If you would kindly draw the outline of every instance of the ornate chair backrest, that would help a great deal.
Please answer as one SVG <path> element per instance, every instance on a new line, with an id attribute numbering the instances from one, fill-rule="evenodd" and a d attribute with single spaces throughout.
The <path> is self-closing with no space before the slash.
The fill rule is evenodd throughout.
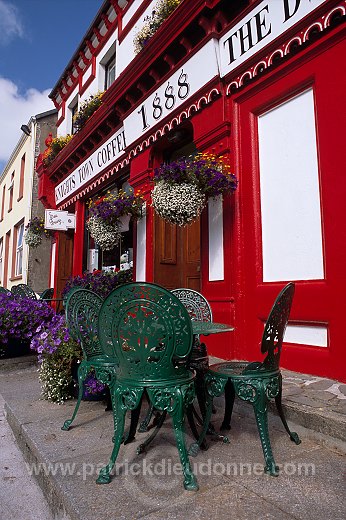
<path id="1" fill-rule="evenodd" d="M 34 300 L 38 300 L 36 294 L 28 285 L 24 284 L 17 284 L 11 288 L 11 292 L 16 296 L 25 297 L 30 298 Z"/>
<path id="2" fill-rule="evenodd" d="M 191 320 L 205 321 L 206 322 L 212 321 L 212 311 L 208 301 L 202 294 L 194 290 L 186 288 L 178 288 L 171 291 L 185 306 L 189 314 Z"/>
<path id="3" fill-rule="evenodd" d="M 100 343 L 106 355 L 115 357 L 118 364 L 117 377 L 131 381 L 154 383 L 158 381 L 175 379 L 189 374 L 183 360 L 188 359 L 192 344 L 193 337 L 191 320 L 186 309 L 176 296 L 160 286 L 143 282 L 125 284 L 114 289 L 103 302 L 99 315 L 99 321 L 98 330 Z"/>
<path id="4" fill-rule="evenodd" d="M 75 339 L 80 341 L 81 347 L 86 360 L 90 360 L 93 358 L 102 356 L 103 352 L 99 344 L 97 327 L 99 310 L 100 310 L 103 300 L 100 296 L 92 291 L 85 289 L 77 289 L 70 292 L 67 298 L 65 311 L 66 319 L 71 336 Z"/>
<path id="5" fill-rule="evenodd" d="M 40 294 L 40 299 L 43 300 L 51 300 L 53 297 L 54 292 L 54 288 L 49 288 L 42 292 L 41 296 Z"/>
<path id="6" fill-rule="evenodd" d="M 268 353 L 262 364 L 261 369 L 270 370 L 275 370 L 279 368 L 280 357 L 283 340 L 292 304 L 295 288 L 295 284 L 291 282 L 284 287 L 279 294 L 276 299 L 271 310 L 265 326 L 261 344 L 261 351 L 263 354 Z"/>

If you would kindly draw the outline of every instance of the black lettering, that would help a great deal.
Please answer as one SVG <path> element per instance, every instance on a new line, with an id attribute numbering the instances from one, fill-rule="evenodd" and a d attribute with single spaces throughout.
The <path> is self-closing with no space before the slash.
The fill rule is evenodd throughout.
<path id="1" fill-rule="evenodd" d="M 262 28 L 266 29 L 266 22 L 265 15 L 266 17 L 265 13 L 261 22 L 261 15 L 263 11 L 265 11 L 269 14 L 269 9 L 267 4 L 260 12 L 255 15 L 256 26 L 257 32 L 257 43 L 267 36 L 271 33 L 271 25 L 269 22 L 269 27 L 266 34 L 262 33 Z"/>
<path id="2" fill-rule="evenodd" d="M 229 64 L 233 63 L 235 61 L 233 45 L 232 39 L 235 35 L 236 38 L 238 34 L 234 33 L 224 42 L 224 46 L 226 46 L 226 44 L 228 44 L 229 60 Z"/>
<path id="3" fill-rule="evenodd" d="M 295 0 L 295 6 L 292 13 L 291 11 L 290 13 L 290 0 L 283 0 L 284 7 L 284 11 L 285 17 L 284 22 L 288 21 L 297 11 L 300 6 L 300 4 L 301 0 Z"/>
<path id="4" fill-rule="evenodd" d="M 182 68 L 182 71 L 178 79 L 178 85 L 179 87 L 178 92 L 178 96 L 181 100 L 187 97 L 189 93 L 190 89 L 190 85 L 187 81 L 188 77 L 186 73 L 185 74 Z"/>
<path id="5" fill-rule="evenodd" d="M 158 119 L 161 117 L 162 113 L 161 101 L 158 95 L 156 94 L 152 104 L 154 110 L 153 111 L 153 115 L 154 119 Z"/>
<path id="6" fill-rule="evenodd" d="M 253 47 L 252 35 L 251 30 L 251 18 L 248 22 L 239 29 L 239 37 L 240 41 L 241 55 L 242 55 Z M 248 49 L 245 49 L 245 40 L 248 39 Z M 247 26 L 247 34 L 244 35 L 244 31 L 243 31 L 245 26 Z"/>
<path id="7" fill-rule="evenodd" d="M 103 166 L 102 165 L 101 158 L 100 156 L 101 152 L 100 150 L 97 154 L 97 162 L 99 167 Z"/>

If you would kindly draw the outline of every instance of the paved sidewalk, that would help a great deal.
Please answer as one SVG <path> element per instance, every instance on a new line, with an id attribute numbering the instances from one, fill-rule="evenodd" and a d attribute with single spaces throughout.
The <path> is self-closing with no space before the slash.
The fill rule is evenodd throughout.
<path id="1" fill-rule="evenodd" d="M 56 518 L 69 518 L 73 520 L 158 519 L 217 520 L 230 519 L 255 520 L 259 519 L 302 520 L 330 519 L 339 520 L 346 518 L 345 490 L 346 403 L 345 386 L 333 381 L 284 371 L 283 401 L 290 424 L 301 435 L 302 443 L 297 446 L 289 440 L 278 417 L 270 413 L 270 433 L 275 460 L 281 469 L 279 477 L 271 477 L 263 473 L 263 457 L 252 409 L 247 404 L 238 401 L 234 413 L 229 445 L 210 440 L 210 449 L 191 459 L 200 489 L 195 493 L 185 491 L 176 465 L 179 460 L 169 420 L 145 455 L 136 456 L 136 448 L 147 434 L 138 434 L 135 443 L 120 448 L 118 473 L 108 485 L 99 486 L 95 482 L 100 467 L 107 462 L 112 448 L 112 413 L 104 411 L 104 405 L 99 402 L 82 402 L 74 427 L 68 432 L 61 431 L 61 425 L 72 413 L 75 401 L 60 406 L 41 400 L 36 368 L 25 364 L 20 367 L 13 366 L 7 371 L 0 371 L 0 393 L 4 397 L 7 418 L 31 471 L 37 473 L 36 477 Z M 212 419 L 216 427 L 220 423 L 223 406 L 223 397 L 216 400 L 217 414 Z M 187 433 L 187 444 L 193 441 Z"/>
<path id="2" fill-rule="evenodd" d="M 4 400 L 0 395 L 0 437 L 1 441 L 0 464 L 0 519 L 23 520 L 53 520 L 53 516 L 50 511 L 47 503 L 42 491 L 33 477 L 28 476 L 23 456 L 16 442 L 10 427 L 7 422 L 4 412 Z"/>

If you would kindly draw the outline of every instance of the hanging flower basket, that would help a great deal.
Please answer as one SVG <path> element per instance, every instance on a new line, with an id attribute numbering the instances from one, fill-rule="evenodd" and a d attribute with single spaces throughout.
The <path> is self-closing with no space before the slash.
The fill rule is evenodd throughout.
<path id="1" fill-rule="evenodd" d="M 230 173 L 229 167 L 224 158 L 205 153 L 182 158 L 168 164 L 163 164 L 158 168 L 154 170 L 154 188 L 152 192 L 152 205 L 157 214 L 162 218 L 171 223 L 183 226 L 191 223 L 199 217 L 209 197 L 213 197 L 224 193 L 233 192 L 237 186 L 237 180 L 234 174 Z"/>
<path id="2" fill-rule="evenodd" d="M 32 248 L 37 248 L 41 243 L 43 237 L 50 238 L 51 234 L 49 230 L 44 230 L 44 222 L 43 218 L 35 217 L 29 221 L 25 228 L 25 232 L 24 239 L 27 245 Z"/>
<path id="3" fill-rule="evenodd" d="M 108 223 L 102 219 L 97 217 L 91 217 L 87 223 L 90 234 L 97 244 L 104 250 L 111 250 L 118 244 L 121 237 L 121 234 L 116 225 Z"/>
<path id="4" fill-rule="evenodd" d="M 182 226 L 191 223 L 199 217 L 206 204 L 206 196 L 194 185 L 186 183 L 172 185 L 164 181 L 160 181 L 154 188 L 152 195 L 152 204 L 154 209 L 159 216 L 170 223 Z"/>
<path id="5" fill-rule="evenodd" d="M 123 190 L 119 190 L 118 194 L 108 192 L 106 195 L 90 202 L 89 207 L 90 218 L 87 223 L 90 234 L 97 244 L 104 250 L 112 250 L 118 243 L 121 236 L 121 232 L 128 230 L 128 225 L 131 217 L 137 219 L 141 217 L 141 211 L 144 200 L 140 192 L 134 193 L 135 192 L 127 193 Z"/>

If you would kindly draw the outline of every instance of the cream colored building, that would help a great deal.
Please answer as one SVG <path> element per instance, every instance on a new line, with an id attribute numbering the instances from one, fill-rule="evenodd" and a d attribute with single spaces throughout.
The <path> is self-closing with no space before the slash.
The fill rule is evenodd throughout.
<path id="1" fill-rule="evenodd" d="M 37 198 L 37 188 L 38 184 L 35 169 L 35 164 L 38 154 L 45 148 L 44 141 L 50 132 L 56 136 L 56 126 L 57 110 L 52 110 L 32 117 L 27 125 L 21 125 L 22 134 L 3 171 L 0 175 L 0 285 L 8 289 L 19 283 L 25 283 L 29 285 L 37 292 L 41 292 L 49 286 L 50 250 L 51 245 L 49 240 L 43 240 L 41 245 L 33 250 L 26 245 L 24 239 L 25 227 L 31 218 L 44 215 L 44 209 L 41 202 Z"/>

